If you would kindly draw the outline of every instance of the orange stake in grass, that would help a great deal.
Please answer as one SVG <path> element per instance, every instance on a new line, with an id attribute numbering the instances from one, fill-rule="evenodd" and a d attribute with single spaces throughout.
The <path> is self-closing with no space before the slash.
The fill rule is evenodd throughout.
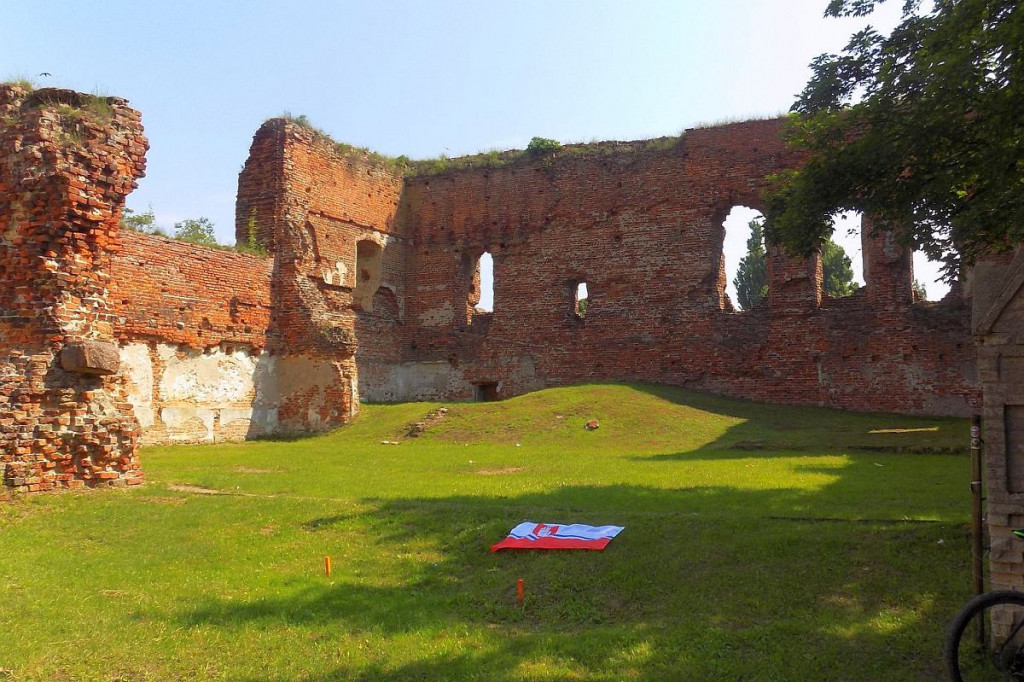
<path id="1" fill-rule="evenodd" d="M 517 591 L 518 603 L 522 605 L 524 598 L 524 581 L 520 578 L 517 582 Z"/>
<path id="2" fill-rule="evenodd" d="M 331 557 L 326 555 L 324 559 L 325 569 L 325 573 L 327 577 L 331 576 L 332 569 L 331 562 Z"/>

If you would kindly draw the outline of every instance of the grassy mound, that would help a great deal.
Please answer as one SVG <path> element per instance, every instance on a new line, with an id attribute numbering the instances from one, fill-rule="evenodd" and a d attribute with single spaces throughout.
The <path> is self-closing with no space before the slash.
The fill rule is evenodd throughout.
<path id="1" fill-rule="evenodd" d="M 292 441 L 146 448 L 141 455 L 150 482 L 142 489 L 18 498 L 0 508 L 0 629 L 14 634 L 0 651 L 0 670 L 17 679 L 527 680 L 714 679 L 938 679 L 942 628 L 969 592 L 967 456 L 957 452 L 967 428 L 964 422 L 765 406 L 664 387 L 599 385 L 548 390 L 498 403 L 369 405 L 351 426 L 321 437 Z M 487 547 L 524 520 L 624 525 L 626 529 L 603 553 L 488 553 Z M 516 603 L 515 583 L 525 580 L 525 604 Z M 323 557 L 332 556 L 334 574 L 324 576 Z"/>

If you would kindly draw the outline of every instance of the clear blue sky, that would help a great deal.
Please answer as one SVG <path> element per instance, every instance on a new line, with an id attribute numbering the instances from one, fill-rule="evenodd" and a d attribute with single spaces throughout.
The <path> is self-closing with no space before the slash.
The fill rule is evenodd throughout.
<path id="1" fill-rule="evenodd" d="M 390 154 L 418 158 L 522 147 L 535 135 L 568 142 L 673 135 L 698 123 L 786 112 L 810 75 L 808 64 L 819 53 L 838 50 L 864 21 L 821 18 L 827 0 L 621 0 L 617 1 L 497 0 L 226 2 L 111 0 L 5 0 L 0 6 L 0 79 L 27 77 L 38 83 L 126 97 L 141 112 L 150 144 L 147 175 L 127 202 L 135 210 L 154 209 L 159 223 L 168 228 L 183 218 L 205 216 L 214 221 L 220 241 L 233 243 L 233 213 L 238 174 L 255 131 L 265 119 L 286 111 L 305 115 L 336 139 Z M 746 240 L 744 215 L 729 223 L 726 250 L 732 276 Z M 891 0 L 870 23 L 888 29 L 903 3 Z"/>

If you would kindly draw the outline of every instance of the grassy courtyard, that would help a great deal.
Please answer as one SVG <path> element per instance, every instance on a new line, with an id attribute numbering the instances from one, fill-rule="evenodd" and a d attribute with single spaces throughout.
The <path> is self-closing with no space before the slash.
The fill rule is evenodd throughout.
<path id="1" fill-rule="evenodd" d="M 0 505 L 0 679 L 29 680 L 741 680 L 939 680 L 944 625 L 969 594 L 968 471 L 965 422 L 767 406 L 661 387 L 597 385 L 544 391 L 499 403 L 455 404 L 419 438 L 405 436 L 437 404 L 367 405 L 353 425 L 321 437 L 290 441 L 145 448 L 140 454 L 149 482 L 139 489 L 18 497 Z M 626 526 L 605 552 L 489 553 L 488 548 L 522 520 Z M 515 600 L 518 578 L 526 584 L 524 605 Z M 582 428 L 590 418 L 601 421 L 596 432 Z M 324 556 L 332 556 L 333 574 L 325 576 Z"/>

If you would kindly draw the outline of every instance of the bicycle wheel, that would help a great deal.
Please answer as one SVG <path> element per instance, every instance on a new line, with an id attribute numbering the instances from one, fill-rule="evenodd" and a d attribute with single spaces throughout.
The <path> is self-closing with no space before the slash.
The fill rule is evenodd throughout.
<path id="1" fill-rule="evenodd" d="M 981 595 L 968 602 L 948 626 L 944 646 L 944 656 L 950 679 L 956 682 L 977 682 L 994 680 L 1017 681 L 1024 682 L 1024 593 L 1009 591 L 997 591 Z"/>

